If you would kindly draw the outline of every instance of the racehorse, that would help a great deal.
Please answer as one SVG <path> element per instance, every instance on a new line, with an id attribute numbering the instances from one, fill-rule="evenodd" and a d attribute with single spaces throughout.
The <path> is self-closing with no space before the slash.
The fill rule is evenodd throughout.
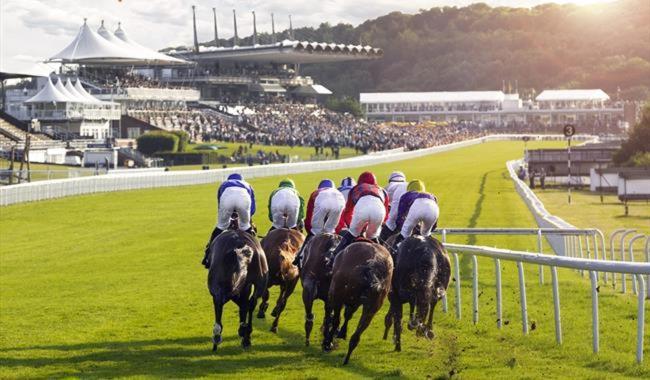
<path id="1" fill-rule="evenodd" d="M 296 255 L 304 240 L 304 236 L 298 231 L 292 229 L 282 228 L 273 230 L 262 239 L 261 243 L 269 268 L 269 276 L 267 287 L 264 291 L 257 316 L 259 318 L 264 318 L 269 305 L 269 288 L 275 285 L 280 285 L 280 293 L 276 305 L 271 314 L 275 318 L 270 331 L 276 333 L 279 321 L 280 315 L 286 306 L 287 300 L 294 290 L 299 278 L 299 271 L 297 267 L 292 264 Z"/>
<path id="2" fill-rule="evenodd" d="M 238 230 L 226 230 L 213 240 L 210 246 L 210 266 L 208 274 L 208 287 L 213 299 L 215 314 L 215 322 L 213 330 L 213 352 L 222 341 L 222 313 L 225 304 L 231 300 L 238 305 L 240 324 L 238 333 L 241 338 L 241 344 L 245 349 L 251 345 L 252 321 L 252 316 L 258 300 L 266 288 L 268 276 L 268 267 L 266 258 L 257 239 L 249 233 Z"/>
<path id="3" fill-rule="evenodd" d="M 338 234 L 321 234 L 312 238 L 307 244 L 303 251 L 302 268 L 300 273 L 301 283 L 303 288 L 302 295 L 305 312 L 305 343 L 308 347 L 310 343 L 310 336 L 314 322 L 314 315 L 312 311 L 313 303 L 317 298 L 327 303 L 331 277 L 331 272 L 327 267 L 327 262 L 332 251 L 338 244 L 341 238 Z M 325 305 L 325 311 L 327 316 L 327 305 Z"/>
<path id="4" fill-rule="evenodd" d="M 403 303 L 409 303 L 410 308 L 408 330 L 416 329 L 416 334 L 432 339 L 434 335 L 432 329 L 434 309 L 437 303 L 445 294 L 450 280 L 451 268 L 449 259 L 443 245 L 434 238 L 415 235 L 404 240 L 399 248 L 395 258 L 395 270 L 389 299 L 391 306 L 385 318 L 385 329 L 383 339 L 387 339 L 391 324 L 394 324 L 395 351 L 401 351 L 401 331 L 402 307 Z M 427 324 L 423 323 L 427 317 Z"/>
<path id="5" fill-rule="evenodd" d="M 381 245 L 368 241 L 357 241 L 345 248 L 336 258 L 333 264 L 333 273 L 328 295 L 324 339 L 322 345 L 324 351 L 329 351 L 333 349 L 334 336 L 339 326 L 341 309 L 345 306 L 344 324 L 339 332 L 339 337 L 345 338 L 347 327 L 347 323 L 359 307 L 362 306 L 362 313 L 358 325 L 349 342 L 348 351 L 342 364 L 347 364 L 353 351 L 359 343 L 361 334 L 370 324 L 374 316 L 381 307 L 386 296 L 389 291 L 393 269 L 393 262 L 388 251 Z"/>

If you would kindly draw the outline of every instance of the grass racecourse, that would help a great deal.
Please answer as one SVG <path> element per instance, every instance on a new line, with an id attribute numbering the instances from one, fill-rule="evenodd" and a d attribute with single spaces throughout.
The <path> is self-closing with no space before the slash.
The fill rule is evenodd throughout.
<path id="1" fill-rule="evenodd" d="M 536 265 L 525 265 L 531 334 L 522 335 L 516 264 L 502 261 L 504 329 L 496 328 L 493 260 L 479 258 L 480 314 L 477 326 L 471 322 L 471 258 L 461 254 L 462 320 L 455 319 L 453 282 L 449 290 L 449 313 L 438 307 L 434 320 L 435 339 L 428 342 L 405 330 L 401 353 L 394 353 L 392 342 L 381 340 L 386 303 L 364 335 L 348 366 L 341 365 L 347 342 L 328 355 L 320 352 L 318 329 L 314 329 L 311 348 L 303 346 L 304 315 L 299 287 L 290 299 L 277 335 L 269 332 L 271 320 L 254 320 L 253 346 L 245 351 L 238 345 L 236 307 L 228 303 L 224 316 L 224 342 L 216 355 L 210 351 L 214 309 L 206 286 L 206 271 L 199 265 L 203 247 L 216 218 L 216 184 L 99 194 L 0 208 L 0 378 L 81 377 L 85 378 L 146 377 L 303 378 L 649 378 L 650 360 L 635 364 L 636 330 L 636 298 L 602 286 L 599 293 L 601 352 L 594 356 L 591 344 L 591 302 L 589 281 L 570 270 L 559 270 L 564 345 L 555 344 L 551 286 L 538 284 Z M 514 190 L 504 161 L 522 156 L 524 142 L 494 142 L 422 158 L 371 167 L 383 183 L 392 170 L 402 169 L 409 178 L 420 177 L 440 199 L 442 227 L 535 227 L 533 217 Z M 534 251 L 535 237 L 455 237 L 451 241 Z M 254 217 L 261 231 L 267 230 L 266 199 L 280 178 L 252 179 L 257 194 L 259 214 Z M 306 196 L 323 176 L 337 180 L 346 175 L 359 175 L 361 169 L 294 176 L 300 191 Z M 320 301 L 315 309 L 317 326 L 323 317 Z M 528 148 L 557 145 L 553 143 L 531 142 Z M 272 307 L 279 290 L 272 288 Z"/>

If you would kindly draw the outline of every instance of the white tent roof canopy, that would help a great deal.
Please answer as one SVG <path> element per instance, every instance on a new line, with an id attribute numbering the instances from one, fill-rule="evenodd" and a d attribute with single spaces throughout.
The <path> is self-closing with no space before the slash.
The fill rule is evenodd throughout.
<path id="1" fill-rule="evenodd" d="M 544 90 L 536 97 L 536 101 L 605 101 L 611 99 L 602 89 L 572 89 L 570 90 Z"/>
<path id="2" fill-rule="evenodd" d="M 98 32 L 93 31 L 84 20 L 79 32 L 72 42 L 60 52 L 51 57 L 49 61 L 58 61 L 64 63 L 93 64 L 119 64 L 142 65 L 168 65 L 189 64 L 189 62 L 162 54 L 130 41 L 119 25 L 115 36 L 103 26 L 103 20 Z"/>
<path id="3" fill-rule="evenodd" d="M 376 93 L 360 93 L 360 103 L 441 103 L 464 102 L 502 102 L 505 98 L 505 94 L 501 91 L 460 91 L 456 92 L 398 92 Z"/>
<path id="4" fill-rule="evenodd" d="M 64 103 L 72 101 L 64 94 L 59 91 L 54 85 L 49 77 L 45 85 L 36 95 L 29 99 L 24 102 L 26 103 Z"/>
<path id="5" fill-rule="evenodd" d="M 106 104 L 91 95 L 84 89 L 79 80 L 77 80 L 76 85 L 73 85 L 69 78 L 68 78 L 64 86 L 62 78 L 58 78 L 56 85 L 54 85 L 52 81 L 49 77 L 44 87 L 34 96 L 26 101 L 24 103 L 98 103 Z"/>

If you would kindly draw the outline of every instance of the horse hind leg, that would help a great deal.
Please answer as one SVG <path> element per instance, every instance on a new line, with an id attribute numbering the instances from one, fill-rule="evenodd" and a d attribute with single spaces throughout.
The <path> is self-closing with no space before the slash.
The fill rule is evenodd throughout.
<path id="1" fill-rule="evenodd" d="M 389 310 L 386 315 L 384 320 L 385 328 L 383 338 L 383 340 L 387 340 L 388 335 L 390 331 L 390 328 L 393 323 L 393 315 L 390 309 Z"/>
<path id="2" fill-rule="evenodd" d="M 298 281 L 297 276 L 295 279 L 290 281 L 286 286 L 280 297 L 276 306 L 277 312 L 270 331 L 276 333 L 279 322 L 280 316 L 284 310 L 288 301 L 289 296 L 290 297 L 294 290 Z"/>
<path id="3" fill-rule="evenodd" d="M 268 300 L 270 296 L 268 288 L 263 292 L 262 297 L 262 301 L 260 304 L 257 316 L 257 318 L 261 319 L 265 319 L 265 314 L 268 308 L 269 304 Z"/>
<path id="4" fill-rule="evenodd" d="M 339 326 L 340 322 L 340 315 L 342 307 L 341 303 L 333 306 L 327 305 L 326 308 L 326 319 L 325 332 L 322 347 L 323 351 L 327 352 L 331 351 L 334 347 L 334 337 Z"/>
<path id="5" fill-rule="evenodd" d="M 303 289 L 302 296 L 305 313 L 305 323 L 304 327 L 305 331 L 305 345 L 308 346 L 310 345 L 310 337 L 314 322 L 313 306 L 314 298 L 314 284 L 310 281 L 303 281 Z"/>
<path id="6" fill-rule="evenodd" d="M 359 307 L 359 305 L 350 306 L 350 305 L 345 307 L 344 318 L 344 322 L 337 334 L 337 338 L 346 340 L 347 336 L 347 328 L 349 320 L 350 320 Z"/>
<path id="7" fill-rule="evenodd" d="M 417 328 L 417 323 L 415 319 L 415 299 L 411 299 L 409 302 L 409 321 L 407 325 L 407 328 L 411 331 Z"/>
<path id="8" fill-rule="evenodd" d="M 352 353 L 359 343 L 361 334 L 365 331 L 370 324 L 374 315 L 377 311 L 376 307 L 371 308 L 366 305 L 364 305 L 362 314 L 359 321 L 358 325 L 355 331 L 351 337 L 349 342 L 348 351 L 346 355 L 343 363 L 344 365 L 348 364 L 350 357 Z"/>
<path id="9" fill-rule="evenodd" d="M 220 300 L 219 302 L 216 297 L 213 297 L 214 308 L 215 312 L 215 323 L 213 327 L 213 331 L 212 340 L 213 344 L 212 351 L 216 353 L 218 345 L 222 342 L 222 324 L 221 319 L 222 321 L 223 304 Z"/>

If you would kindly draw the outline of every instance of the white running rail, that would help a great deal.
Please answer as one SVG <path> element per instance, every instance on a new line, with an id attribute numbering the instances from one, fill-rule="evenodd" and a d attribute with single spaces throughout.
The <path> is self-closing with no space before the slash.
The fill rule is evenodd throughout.
<path id="1" fill-rule="evenodd" d="M 446 243 L 445 247 L 454 255 L 454 266 L 453 271 L 455 279 L 456 299 L 455 305 L 457 319 L 461 318 L 460 274 L 458 254 L 467 254 L 472 256 L 473 268 L 472 290 L 473 298 L 473 323 L 478 323 L 478 282 L 477 278 L 478 268 L 477 256 L 492 258 L 495 262 L 497 313 L 497 327 L 501 329 L 502 309 L 502 296 L 500 260 L 517 262 L 521 305 L 522 329 L 524 334 L 528 333 L 528 322 L 526 292 L 523 263 L 535 264 L 550 268 L 552 276 L 552 289 L 554 309 L 556 343 L 562 345 L 562 332 L 560 312 L 559 283 L 557 272 L 557 268 L 568 268 L 589 272 L 591 283 L 592 311 L 592 333 L 593 353 L 599 353 L 599 321 L 597 273 L 601 272 L 625 274 L 633 275 L 635 283 L 638 283 L 637 294 L 637 336 L 636 359 L 640 364 L 643 359 L 643 349 L 645 314 L 646 283 L 645 276 L 650 275 L 650 263 L 639 263 L 618 261 L 600 260 L 537 254 L 525 252 L 479 246 Z"/>
<path id="2" fill-rule="evenodd" d="M 228 175 L 238 171 L 247 178 L 278 176 L 309 172 L 354 168 L 414 158 L 447 151 L 479 144 L 490 141 L 504 141 L 521 139 L 522 135 L 503 135 L 492 135 L 465 141 L 413 151 L 380 153 L 338 160 L 320 161 L 233 168 L 208 170 L 182 171 L 174 171 L 159 173 L 143 173 L 139 175 L 117 175 L 43 181 L 0 187 L 0 206 L 85 194 L 149 188 L 217 183 L 226 179 Z M 530 135 L 531 138 L 541 140 L 560 140 L 565 137 L 558 135 Z M 585 140 L 593 139 L 592 136 L 578 136 Z"/>

